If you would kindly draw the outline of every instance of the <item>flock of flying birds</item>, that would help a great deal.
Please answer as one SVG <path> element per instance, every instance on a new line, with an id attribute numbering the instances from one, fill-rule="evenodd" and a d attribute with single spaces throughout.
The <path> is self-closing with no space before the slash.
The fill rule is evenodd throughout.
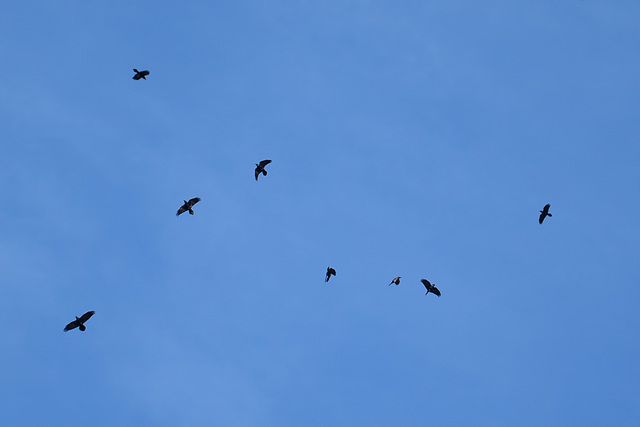
<path id="1" fill-rule="evenodd" d="M 95 313 L 95 311 L 88 311 L 80 317 L 74 316 L 77 318 L 65 326 L 64 332 L 77 328 L 81 331 L 85 331 L 87 327 L 83 324 L 90 319 Z M 176 216 L 179 216 L 188 211 L 190 215 L 194 215 L 193 207 L 201 200 L 198 196 L 188 200 L 184 200 L 184 204 L 177 210 Z M 256 182 L 260 175 L 267 176 L 266 166 L 273 160 L 265 159 L 256 164 L 254 172 Z M 426 290 L 425 295 L 432 293 L 439 297 L 441 296 L 440 290 L 433 284 L 426 279 L 420 279 Z M 546 204 L 540 212 L 539 221 L 541 225 L 547 216 L 553 216 L 549 212 L 550 204 Z M 136 73 L 133 77 L 134 80 L 145 79 L 151 73 L 147 70 L 139 71 L 135 68 L 132 70 Z M 333 267 L 328 267 L 326 273 L 325 282 L 328 282 L 332 276 L 336 276 L 336 271 Z M 400 285 L 401 276 L 397 276 L 388 284 Z"/>

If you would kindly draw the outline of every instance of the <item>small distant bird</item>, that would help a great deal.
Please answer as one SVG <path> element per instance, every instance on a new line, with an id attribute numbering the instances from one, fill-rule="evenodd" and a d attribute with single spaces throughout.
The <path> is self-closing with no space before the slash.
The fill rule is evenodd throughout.
<path id="1" fill-rule="evenodd" d="M 66 332 L 73 329 L 78 328 L 79 328 L 81 332 L 86 330 L 84 323 L 90 319 L 95 313 L 95 311 L 88 311 L 79 318 L 75 316 L 76 319 L 65 326 L 64 331 Z"/>
<path id="2" fill-rule="evenodd" d="M 546 216 L 552 217 L 552 214 L 549 213 L 550 204 L 546 204 L 543 209 L 543 210 L 540 211 L 541 213 L 539 217 L 539 224 L 542 224 Z"/>
<path id="3" fill-rule="evenodd" d="M 134 80 L 140 80 L 141 78 L 146 80 L 146 76 L 147 76 L 151 73 L 147 70 L 139 71 L 138 70 L 134 68 L 133 71 L 136 73 L 133 77 Z"/>
<path id="4" fill-rule="evenodd" d="M 332 275 L 335 276 L 336 276 L 336 271 L 334 268 L 328 267 L 327 270 L 326 275 L 325 282 L 328 282 Z"/>
<path id="5" fill-rule="evenodd" d="M 401 276 L 398 276 L 394 278 L 389 285 L 390 286 L 392 284 L 399 285 L 400 283 Z"/>
<path id="6" fill-rule="evenodd" d="M 178 216 L 187 211 L 192 215 L 194 214 L 192 207 L 201 200 L 199 197 L 194 197 L 196 198 L 193 198 L 188 201 L 184 200 L 184 204 L 179 208 L 176 214 L 176 216 Z"/>
<path id="7" fill-rule="evenodd" d="M 438 296 L 439 297 L 441 296 L 441 292 L 432 284 L 426 279 L 421 279 L 421 281 L 427 290 L 428 291 L 424 294 L 426 295 L 430 292 Z"/>
<path id="8" fill-rule="evenodd" d="M 271 160 L 263 160 L 256 164 L 255 172 L 255 176 L 256 182 L 261 172 L 265 177 L 267 175 L 267 171 L 263 168 L 267 165 L 273 161 Z"/>

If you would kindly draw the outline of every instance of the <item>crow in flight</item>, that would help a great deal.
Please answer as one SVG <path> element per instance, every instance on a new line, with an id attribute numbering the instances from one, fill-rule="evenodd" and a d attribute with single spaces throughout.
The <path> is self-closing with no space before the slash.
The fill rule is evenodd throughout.
<path id="1" fill-rule="evenodd" d="M 91 310 L 93 311 L 89 311 L 84 314 L 79 318 L 75 315 L 76 319 L 65 326 L 64 331 L 66 332 L 70 330 L 74 329 L 78 327 L 80 331 L 84 331 L 87 329 L 84 325 L 84 323 L 90 319 L 95 312 L 95 311 Z"/>
<path id="2" fill-rule="evenodd" d="M 421 279 L 421 281 L 427 290 L 428 291 L 424 294 L 426 295 L 430 292 L 440 297 L 441 295 L 440 291 L 432 284 L 426 279 Z"/>
<path id="3" fill-rule="evenodd" d="M 193 198 L 188 201 L 184 200 L 184 204 L 179 208 L 176 214 L 176 216 L 178 216 L 187 211 L 192 215 L 194 214 L 192 207 L 201 200 L 199 197 L 194 197 L 196 198 Z"/>
<path id="4" fill-rule="evenodd" d="M 539 224 L 542 224 L 546 216 L 552 217 L 552 214 L 549 213 L 550 204 L 546 204 L 543 209 L 543 210 L 540 211 L 541 213 L 539 217 Z"/>
<path id="5" fill-rule="evenodd" d="M 135 80 L 140 80 L 141 78 L 146 80 L 146 76 L 150 74 L 151 73 L 147 70 L 139 71 L 138 70 L 134 68 L 133 71 L 136 73 L 133 78 Z"/>
<path id="6" fill-rule="evenodd" d="M 328 282 L 332 275 L 335 276 L 336 276 L 336 270 L 328 266 L 326 274 L 325 282 Z"/>
<path id="7" fill-rule="evenodd" d="M 390 286 L 392 284 L 399 285 L 401 276 L 398 276 L 394 278 L 389 285 Z"/>
<path id="8" fill-rule="evenodd" d="M 267 175 L 267 171 L 263 168 L 267 165 L 273 161 L 271 160 L 263 160 L 256 164 L 255 172 L 255 176 L 256 182 L 261 172 L 265 177 Z"/>

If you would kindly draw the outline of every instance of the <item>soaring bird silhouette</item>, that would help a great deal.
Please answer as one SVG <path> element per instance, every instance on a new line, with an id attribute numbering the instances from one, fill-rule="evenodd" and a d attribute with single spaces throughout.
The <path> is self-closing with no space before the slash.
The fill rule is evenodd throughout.
<path id="1" fill-rule="evenodd" d="M 539 217 L 539 224 L 542 224 L 546 216 L 552 217 L 552 214 L 549 213 L 550 204 L 546 204 L 543 209 L 543 210 L 540 211 L 541 213 Z"/>
<path id="2" fill-rule="evenodd" d="M 421 279 L 421 281 L 427 290 L 428 291 L 424 294 L 426 295 L 430 292 L 438 296 L 439 297 L 441 296 L 441 292 L 432 284 L 426 279 Z"/>
<path id="3" fill-rule="evenodd" d="M 79 318 L 75 315 L 76 319 L 65 326 L 64 331 L 66 332 L 73 329 L 78 328 L 79 328 L 81 332 L 86 330 L 84 323 L 90 319 L 95 313 L 95 311 L 88 311 Z"/>
<path id="4" fill-rule="evenodd" d="M 267 165 L 273 161 L 271 160 L 266 159 L 268 160 L 263 160 L 256 164 L 255 172 L 255 176 L 256 182 L 261 172 L 265 177 L 267 175 L 267 171 L 263 168 Z"/>
<path id="5" fill-rule="evenodd" d="M 399 285 L 400 283 L 401 276 L 398 276 L 394 278 L 389 285 L 390 286 L 392 284 Z"/>
<path id="6" fill-rule="evenodd" d="M 193 198 L 188 201 L 184 200 L 184 204 L 179 208 L 176 214 L 176 216 L 178 216 L 187 211 L 192 215 L 194 214 L 192 207 L 201 200 L 199 197 L 194 197 L 196 198 Z"/>
<path id="7" fill-rule="evenodd" d="M 141 78 L 146 80 L 146 76 L 150 74 L 151 73 L 147 70 L 139 71 L 138 70 L 134 68 L 133 70 L 136 74 L 133 77 L 134 80 L 140 80 Z"/>
<path id="8" fill-rule="evenodd" d="M 335 276 L 336 276 L 336 271 L 334 268 L 328 267 L 327 270 L 326 275 L 325 282 L 328 282 L 332 275 Z"/>

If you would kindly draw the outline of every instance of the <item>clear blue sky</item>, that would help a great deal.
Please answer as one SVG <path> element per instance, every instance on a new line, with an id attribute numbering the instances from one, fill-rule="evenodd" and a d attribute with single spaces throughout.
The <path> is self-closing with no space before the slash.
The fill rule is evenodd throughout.
<path id="1" fill-rule="evenodd" d="M 1 269 L 0 424 L 7 426 L 332 426 L 637 426 L 640 419 L 639 268 L 640 214 L 640 1 L 368 1 L 106 2 L 65 0 L 4 3 L 0 9 L 0 177 Z M 85 331 L 62 332 L 65 324 L 88 310 L 96 310 Z M 183 199 L 201 196 L 195 215 L 174 216 Z M 442 298 L 425 295 L 419 280 L 426 277 L 440 287 Z M 269 176 L 253 179 L 254 163 L 270 158 Z M 548 202 L 553 216 L 540 227 L 537 212 Z M 147 81 L 132 81 L 132 68 L 151 70 Z M 338 271 L 327 285 L 323 280 L 327 265 Z M 386 286 L 397 275 L 403 276 L 400 286 Z"/>

